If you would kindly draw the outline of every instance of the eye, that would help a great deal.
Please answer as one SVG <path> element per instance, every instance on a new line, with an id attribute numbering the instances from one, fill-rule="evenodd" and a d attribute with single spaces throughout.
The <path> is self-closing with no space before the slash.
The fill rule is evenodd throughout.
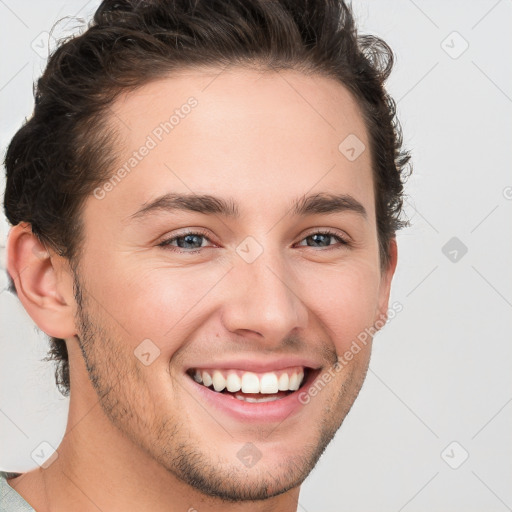
<path id="1" fill-rule="evenodd" d="M 202 240 L 207 240 L 211 242 L 206 232 L 200 231 L 190 231 L 164 240 L 157 245 L 160 247 L 164 247 L 179 253 L 194 254 L 198 253 L 203 249 Z M 333 244 L 329 243 L 333 238 L 337 240 L 340 245 L 346 246 L 350 243 L 337 233 L 329 230 L 323 230 L 312 233 L 302 240 L 312 240 L 312 244 L 306 243 L 306 247 L 328 247 Z"/>
<path id="2" fill-rule="evenodd" d="M 349 242 L 343 238 L 340 234 L 329 230 L 323 230 L 312 233 L 302 240 L 312 240 L 312 246 L 308 242 L 305 246 L 312 247 L 329 247 L 329 241 L 333 239 L 333 238 L 337 240 L 339 244 L 344 246 L 349 245 Z M 321 245 L 314 245 L 319 244 Z"/>
<path id="3" fill-rule="evenodd" d="M 186 253 L 191 254 L 198 253 L 202 247 L 201 239 L 211 240 L 206 236 L 206 232 L 199 231 L 195 232 L 190 231 L 164 240 L 157 245 L 161 247 L 170 247 L 174 251 L 181 253 Z M 195 250 L 186 250 L 188 249 L 197 249 Z M 184 250 L 178 250 L 180 249 L 186 249 Z M 173 243 L 176 242 L 176 245 Z"/>

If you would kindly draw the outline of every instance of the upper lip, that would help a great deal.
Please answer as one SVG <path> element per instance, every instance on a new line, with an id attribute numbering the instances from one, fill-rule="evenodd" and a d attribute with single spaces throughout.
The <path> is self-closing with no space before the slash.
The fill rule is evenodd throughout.
<path id="1" fill-rule="evenodd" d="M 268 360 L 263 360 L 255 358 L 229 359 L 222 361 L 212 361 L 205 363 L 192 364 L 186 367 L 186 371 L 193 369 L 223 369 L 225 370 L 234 369 L 259 373 L 269 372 L 281 370 L 292 367 L 302 366 L 307 368 L 318 369 L 322 367 L 322 364 L 310 358 L 305 358 L 288 356 L 286 357 L 279 357 Z"/>

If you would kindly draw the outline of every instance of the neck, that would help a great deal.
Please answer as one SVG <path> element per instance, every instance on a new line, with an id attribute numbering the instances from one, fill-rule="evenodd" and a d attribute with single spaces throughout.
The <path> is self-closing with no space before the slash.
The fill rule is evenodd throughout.
<path id="1" fill-rule="evenodd" d="M 295 488 L 281 495 L 261 501 L 241 502 L 234 503 L 204 495 L 179 479 L 146 453 L 113 425 L 104 414 L 88 378 L 79 382 L 72 380 L 68 421 L 64 437 L 57 450 L 58 456 L 46 469 L 40 469 L 41 483 L 38 487 L 45 490 L 46 511 L 41 506 L 41 512 L 50 512 L 65 510 L 73 510 L 77 512 L 96 512 L 100 509 L 112 512 L 136 510 L 140 512 L 195 512 L 235 511 L 276 512 L 296 512 L 300 488 Z M 73 389 L 79 389 L 80 393 L 74 396 Z M 79 376 L 80 372 L 75 371 L 72 375 Z"/>

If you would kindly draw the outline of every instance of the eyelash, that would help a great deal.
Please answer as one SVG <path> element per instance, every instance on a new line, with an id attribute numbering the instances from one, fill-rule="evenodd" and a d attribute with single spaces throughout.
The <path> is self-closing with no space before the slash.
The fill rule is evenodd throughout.
<path id="1" fill-rule="evenodd" d="M 171 242 L 190 235 L 196 235 L 204 237 L 211 242 L 207 232 L 200 230 L 196 231 L 190 231 L 161 241 L 158 245 L 159 247 L 170 248 L 171 251 L 181 254 L 196 254 L 207 247 L 204 247 L 192 250 L 183 250 L 175 246 L 171 246 Z M 327 235 L 337 239 L 341 246 L 348 246 L 351 244 L 339 234 L 328 229 L 313 232 L 302 239 L 301 241 L 318 234 Z M 325 248 L 324 251 L 334 249 L 337 248 L 334 246 Z M 315 249 L 313 246 L 309 248 Z M 301 247 L 307 247 L 306 245 Z"/>

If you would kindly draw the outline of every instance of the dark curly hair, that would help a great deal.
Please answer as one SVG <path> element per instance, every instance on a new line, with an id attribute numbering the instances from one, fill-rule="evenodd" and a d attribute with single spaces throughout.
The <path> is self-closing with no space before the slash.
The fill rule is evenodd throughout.
<path id="1" fill-rule="evenodd" d="M 132 90 L 185 67 L 204 66 L 257 66 L 272 70 L 293 69 L 308 74 L 316 73 L 336 79 L 351 92 L 360 106 L 369 135 L 373 171 L 380 256 L 382 268 L 389 262 L 389 243 L 396 231 L 408 223 L 402 219 L 403 186 L 410 157 L 402 148 L 402 137 L 394 102 L 385 90 L 384 83 L 393 67 L 393 53 L 384 41 L 374 36 L 358 36 L 350 6 L 339 0 L 104 0 L 83 34 L 59 42 L 35 88 L 35 107 L 32 115 L 14 136 L 6 152 L 5 165 L 7 177 L 4 204 L 5 214 L 12 225 L 27 221 L 41 242 L 69 260 L 74 267 L 79 260 L 84 240 L 80 214 L 83 203 L 95 188 L 109 178 L 116 160 L 116 130 L 107 121 L 109 108 L 121 92 Z M 66 397 L 70 390 L 68 356 L 65 340 L 50 337 L 50 350 L 46 359 L 56 361 L 55 377 L 59 389 Z M 16 292 L 11 278 L 11 291 Z"/>

